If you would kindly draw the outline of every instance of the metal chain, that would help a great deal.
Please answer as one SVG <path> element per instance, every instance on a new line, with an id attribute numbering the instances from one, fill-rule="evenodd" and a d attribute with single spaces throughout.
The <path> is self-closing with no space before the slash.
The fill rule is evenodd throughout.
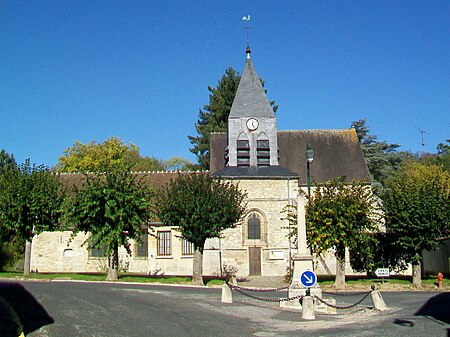
<path id="1" fill-rule="evenodd" d="M 337 309 L 349 309 L 363 302 L 371 293 L 372 292 L 367 292 L 369 293 L 365 293 L 365 297 L 364 295 L 360 300 L 353 304 L 346 306 L 333 305 L 327 302 L 321 298 L 315 295 L 314 296 L 315 298 L 324 304 L 330 307 Z"/>
<path id="2" fill-rule="evenodd" d="M 267 302 L 284 302 L 294 300 L 299 300 L 305 296 L 305 295 L 302 294 L 291 298 L 263 298 L 247 293 L 242 290 L 238 288 L 232 288 L 234 289 L 238 292 L 244 295 L 253 299 L 254 299 Z"/>
<path id="3" fill-rule="evenodd" d="M 367 293 L 367 291 L 359 292 L 332 292 L 322 291 L 322 294 L 325 294 L 339 296 L 358 296 L 363 295 Z"/>
<path id="4" fill-rule="evenodd" d="M 238 289 L 255 292 L 272 292 L 284 290 L 288 289 L 291 286 L 286 286 L 278 288 L 263 289 L 251 288 L 243 287 L 236 285 L 230 284 L 227 279 L 226 281 L 227 285 L 231 288 L 234 289 Z"/>
<path id="5" fill-rule="evenodd" d="M 271 289 L 264 289 L 246 288 L 231 284 L 226 279 L 226 284 L 231 288 L 229 289 L 235 290 L 240 293 L 250 298 L 262 301 L 269 302 L 285 302 L 293 300 L 301 300 L 306 295 L 302 294 L 297 296 L 289 298 L 262 298 L 245 292 L 245 291 L 260 292 L 269 292 L 287 289 L 290 286 L 281 288 Z M 343 296 L 351 296 L 364 295 L 360 300 L 353 304 L 347 306 L 343 306 L 335 305 L 328 303 L 321 298 L 315 295 L 313 297 L 322 303 L 330 307 L 337 309 L 348 309 L 352 308 L 361 303 L 370 295 L 372 291 L 366 292 L 342 293 L 326 292 L 322 291 L 322 293 L 327 294 Z"/>

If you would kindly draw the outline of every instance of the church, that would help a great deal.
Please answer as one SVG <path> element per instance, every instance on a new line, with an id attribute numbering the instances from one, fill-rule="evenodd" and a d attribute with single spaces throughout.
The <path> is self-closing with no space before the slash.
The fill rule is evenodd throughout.
<path id="1" fill-rule="evenodd" d="M 286 276 L 292 256 L 297 252 L 288 235 L 290 229 L 283 210 L 288 206 L 296 206 L 299 193 L 307 193 L 311 184 L 324 182 L 342 176 L 350 180 L 368 178 L 369 174 L 355 129 L 333 130 L 278 130 L 276 117 L 262 86 L 251 57 L 251 50 L 247 48 L 244 68 L 228 120 L 228 129 L 226 133 L 211 133 L 210 162 L 210 175 L 234 181 L 247 195 L 247 211 L 241 223 L 223 232 L 220 238 L 209 239 L 205 246 L 203 262 L 203 275 L 220 275 L 222 270 L 230 271 L 241 277 L 257 275 L 268 276 Z M 119 252 L 120 271 L 154 275 L 192 275 L 193 246 L 181 238 L 176 228 L 155 222 L 150 224 L 147 235 L 142 236 L 143 245 L 133 244 L 131 256 L 122 248 Z M 31 272 L 101 272 L 107 269 L 107 259 L 101 250 L 92 249 L 82 244 L 90 237 L 81 233 L 71 240 L 71 232 L 45 232 L 35 237 L 32 243 Z M 177 172 L 153 172 L 145 175 L 146 182 L 155 187 L 163 186 L 177 177 Z M 333 261 L 320 259 L 315 265 L 317 274 L 334 273 Z M 68 185 L 81 185 L 83 178 L 80 174 L 61 174 L 61 180 Z"/>

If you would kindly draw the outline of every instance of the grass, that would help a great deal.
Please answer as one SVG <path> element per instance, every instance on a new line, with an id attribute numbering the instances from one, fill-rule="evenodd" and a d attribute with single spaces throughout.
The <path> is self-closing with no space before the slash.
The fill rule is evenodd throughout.
<path id="1" fill-rule="evenodd" d="M 18 272 L 0 272 L 0 278 L 27 280 L 45 280 L 49 281 L 56 280 L 67 280 L 90 281 L 105 281 L 106 277 L 106 274 L 100 273 L 32 273 L 26 276 Z M 155 276 L 128 274 L 121 274 L 119 277 L 119 281 L 123 282 L 138 283 L 150 283 L 173 284 L 187 284 L 191 283 L 192 279 L 191 277 L 165 276 Z M 206 284 L 207 286 L 216 285 L 221 285 L 225 281 L 215 278 L 205 278 Z"/>
<path id="2" fill-rule="evenodd" d="M 347 275 L 346 282 L 347 285 L 360 285 L 362 286 L 366 284 L 369 286 L 373 284 L 385 284 L 410 286 L 412 283 L 412 276 L 392 276 L 388 278 L 378 278 L 356 277 L 348 277 Z M 422 285 L 426 286 L 430 286 L 437 285 L 437 275 L 426 275 L 422 277 Z M 325 278 L 319 276 L 319 284 L 323 286 L 326 285 L 334 285 L 334 275 L 332 279 L 327 277 Z M 443 284 L 444 287 L 450 287 L 450 279 L 444 277 Z"/>

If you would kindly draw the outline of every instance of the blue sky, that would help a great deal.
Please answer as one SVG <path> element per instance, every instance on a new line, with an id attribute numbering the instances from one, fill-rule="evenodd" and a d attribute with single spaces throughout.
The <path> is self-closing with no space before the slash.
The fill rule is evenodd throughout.
<path id="1" fill-rule="evenodd" d="M 176 155 L 195 161 L 187 135 L 194 135 L 198 109 L 208 102 L 208 85 L 215 85 L 229 65 L 241 72 L 244 66 L 246 38 L 242 16 L 251 14 L 250 41 L 253 61 L 258 74 L 265 79 L 269 97 L 278 103 L 277 121 L 279 129 L 339 129 L 349 127 L 352 121 L 364 118 L 378 139 L 402 145 L 401 150 L 421 152 L 421 128 L 430 134 L 424 134 L 425 151 L 436 152 L 436 145 L 450 137 L 450 1 L 183 1 L 22 1 L 2 0 L 0 7 L 0 147 L 13 154 L 19 163 L 30 157 L 32 162 L 54 166 L 62 152 L 77 140 L 102 142 L 113 135 L 139 146 L 141 155 L 166 159 Z"/>

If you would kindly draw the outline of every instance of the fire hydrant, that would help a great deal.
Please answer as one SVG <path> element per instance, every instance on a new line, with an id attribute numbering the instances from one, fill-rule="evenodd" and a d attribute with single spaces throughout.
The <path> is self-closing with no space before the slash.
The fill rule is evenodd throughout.
<path id="1" fill-rule="evenodd" d="M 443 279 L 444 278 L 442 273 L 440 271 L 437 276 L 438 284 L 438 288 L 441 289 L 442 289 L 442 285 Z"/>

